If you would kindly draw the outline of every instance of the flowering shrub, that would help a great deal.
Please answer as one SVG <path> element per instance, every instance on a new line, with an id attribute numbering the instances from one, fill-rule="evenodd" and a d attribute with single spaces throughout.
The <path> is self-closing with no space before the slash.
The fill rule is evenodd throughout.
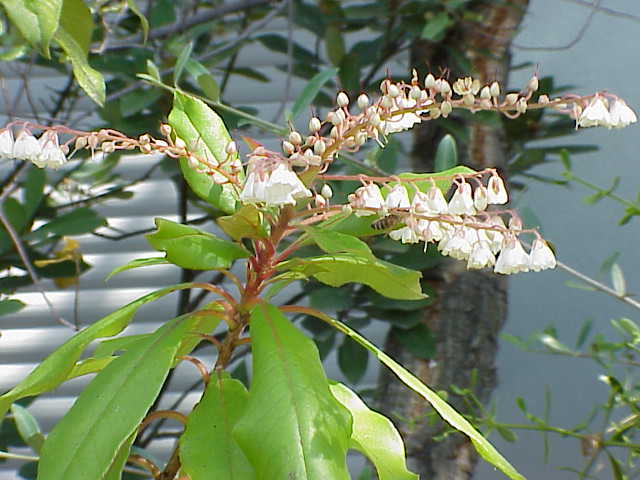
<path id="1" fill-rule="evenodd" d="M 469 437 L 482 457 L 513 479 L 523 477 L 457 412 L 424 384 L 350 327 L 318 310 L 298 305 L 275 306 L 270 299 L 291 282 L 312 278 L 334 287 L 357 281 L 392 299 L 424 299 L 418 272 L 377 259 L 363 238 L 384 234 L 403 243 L 435 244 L 440 253 L 466 262 L 467 268 L 491 268 L 500 275 L 554 268 L 554 253 L 536 229 L 525 229 L 517 211 L 502 207 L 509 202 L 505 184 L 494 168 L 477 171 L 460 166 L 436 173 L 404 173 L 392 176 L 333 174 L 331 168 L 344 152 L 355 153 L 371 139 L 383 147 L 389 136 L 429 120 L 450 115 L 454 109 L 495 111 L 513 119 L 532 109 L 549 108 L 574 117 L 577 126 L 623 127 L 637 120 L 625 102 L 610 94 L 534 98 L 539 82 L 534 76 L 521 92 L 502 95 L 499 84 L 484 85 L 472 78 L 457 79 L 453 84 L 429 74 L 423 81 L 414 73 L 411 83 L 382 81 L 380 97 L 374 100 L 363 94 L 353 104 L 344 92 L 337 94 L 336 106 L 323 118 L 311 117 L 306 135 L 293 129 L 282 142 L 282 152 L 271 151 L 250 139 L 246 166 L 219 116 L 199 99 L 174 88 L 174 105 L 160 140 L 146 134 L 136 139 L 109 129 L 92 132 L 15 121 L 0 132 L 0 157 L 31 161 L 39 167 L 59 168 L 78 150 L 109 153 L 122 150 L 166 155 L 179 161 L 183 176 L 197 196 L 228 215 L 217 220 L 228 239 L 163 219 L 156 219 L 157 231 L 147 236 L 150 245 L 165 256 L 137 260 L 112 272 L 167 263 L 194 270 L 219 270 L 237 290 L 235 294 L 222 286 L 195 282 L 170 286 L 132 302 L 75 335 L 40 364 L 27 378 L 0 398 L 0 412 L 4 413 L 15 400 L 52 390 L 66 380 L 90 373 L 98 373 L 46 440 L 41 451 L 38 479 L 118 478 L 138 432 L 156 417 L 176 412 L 147 414 L 171 369 L 183 359 L 196 364 L 206 385 L 202 399 L 184 421 L 185 427 L 178 446 L 163 472 L 149 461 L 142 463 L 155 478 L 173 478 L 180 473 L 187 478 L 268 478 L 349 478 L 345 458 L 348 448 L 359 450 L 375 465 L 380 479 L 418 478 L 406 468 L 401 438 L 389 420 L 368 408 L 351 389 L 326 379 L 315 345 L 285 317 L 285 313 L 303 313 L 327 323 L 368 349 L 408 386 L 424 397 L 445 420 Z M 90 342 L 121 333 L 142 305 L 187 287 L 213 292 L 219 299 L 197 311 L 170 320 L 153 333 L 103 341 L 91 357 L 80 359 Z M 253 372 L 250 389 L 225 371 L 238 346 L 251 344 Z M 201 341 L 212 341 L 219 353 L 212 368 L 189 355 Z M 362 184 L 348 195 L 346 204 L 334 203 L 330 182 L 355 181 Z M 222 340 L 212 334 L 222 321 L 226 333 Z M 300 256 L 301 248 L 312 245 L 317 249 L 309 256 Z M 235 262 L 245 262 L 244 275 L 232 268 Z M 533 239 L 527 253 L 521 237 Z M 41 130 L 39 140 L 30 132 Z"/>

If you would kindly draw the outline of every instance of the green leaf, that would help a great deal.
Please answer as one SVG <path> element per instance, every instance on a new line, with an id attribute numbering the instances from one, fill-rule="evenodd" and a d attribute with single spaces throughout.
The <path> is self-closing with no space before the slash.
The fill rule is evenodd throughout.
<path id="1" fill-rule="evenodd" d="M 103 478 L 118 455 L 121 446 L 135 431 L 158 395 L 172 365 L 178 345 L 189 330 L 194 317 L 177 317 L 165 324 L 146 340 L 135 345 L 101 371 L 85 389 L 70 410 L 54 428 L 45 441 L 40 458 L 38 480 L 55 480 L 96 479 Z"/>
<path id="2" fill-rule="evenodd" d="M 46 181 L 46 170 L 38 168 L 30 168 L 27 174 L 25 186 L 23 191 L 24 201 L 25 215 L 27 219 L 32 219 L 44 196 L 44 188 Z"/>
<path id="3" fill-rule="evenodd" d="M 34 452 L 39 453 L 45 438 L 41 431 L 40 427 L 37 421 L 30 412 L 19 404 L 13 404 L 11 409 L 18 432 L 23 441 L 32 448 Z"/>
<path id="4" fill-rule="evenodd" d="M 338 348 L 337 355 L 339 368 L 345 376 L 352 384 L 356 384 L 361 380 L 365 373 L 367 368 L 369 354 L 367 350 L 362 348 L 361 346 L 348 337 L 344 337 L 342 344 Z"/>
<path id="5" fill-rule="evenodd" d="M 129 437 L 120 447 L 106 473 L 102 478 L 102 480 L 121 480 L 123 476 L 122 473 L 125 465 L 129 457 L 132 445 L 136 437 L 136 432 Z"/>
<path id="6" fill-rule="evenodd" d="M 327 55 L 331 63 L 335 66 L 339 66 L 345 54 L 345 45 L 343 37 L 338 24 L 329 24 L 325 32 L 325 38 Z"/>
<path id="7" fill-rule="evenodd" d="M 450 134 L 446 134 L 441 140 L 438 145 L 435 157 L 435 172 L 440 172 L 448 170 L 454 167 L 458 164 L 457 146 L 454 137 Z"/>
<path id="8" fill-rule="evenodd" d="M 146 237 L 151 246 L 157 250 L 165 252 L 168 261 L 183 268 L 202 270 L 229 268 L 235 259 L 248 257 L 249 253 L 244 247 L 238 244 L 223 240 L 210 233 L 204 232 L 192 227 L 169 221 L 165 219 L 156 218 L 155 223 L 157 227 L 157 231 L 151 234 L 147 234 Z"/>
<path id="9" fill-rule="evenodd" d="M 95 359 L 106 358 L 111 356 L 118 351 L 126 351 L 129 347 L 147 339 L 152 334 L 148 333 L 143 334 L 129 335 L 106 340 L 101 341 L 94 351 L 92 357 Z"/>
<path id="10" fill-rule="evenodd" d="M 317 317 L 328 323 L 338 330 L 350 337 L 370 351 L 404 383 L 410 388 L 427 400 L 446 422 L 456 429 L 468 436 L 481 457 L 496 467 L 513 480 L 526 480 L 469 422 L 435 392 L 430 389 L 416 377 L 373 344 L 345 324 L 317 311 Z"/>
<path id="11" fill-rule="evenodd" d="M 0 316 L 16 313 L 25 307 L 25 305 L 22 301 L 14 299 L 2 299 L 0 302 Z"/>
<path id="12" fill-rule="evenodd" d="M 614 263 L 611 268 L 611 275 L 613 287 L 614 290 L 618 296 L 622 297 L 626 295 L 626 283 L 623 272 L 621 268 L 618 263 Z"/>
<path id="13" fill-rule="evenodd" d="M 234 436 L 256 471 L 265 479 L 345 480 L 349 479 L 345 458 L 351 433 L 351 415 L 332 395 L 315 344 L 292 325 L 276 307 L 266 304 L 260 304 L 252 311 L 250 325 L 253 359 L 253 379 L 246 411 L 234 428 Z"/>
<path id="14" fill-rule="evenodd" d="M 428 359 L 433 358 L 436 348 L 436 341 L 430 329 L 425 324 L 419 324 L 410 329 L 392 328 L 392 335 L 405 349 L 418 358 Z"/>
<path id="15" fill-rule="evenodd" d="M 39 19 L 36 13 L 28 8 L 27 3 L 23 0 L 0 0 L 5 9 L 7 15 L 11 21 L 18 29 L 24 37 L 33 47 L 38 48 L 42 39 Z"/>
<path id="16" fill-rule="evenodd" d="M 237 241 L 243 238 L 265 238 L 268 236 L 263 223 L 263 214 L 255 205 L 251 204 L 244 205 L 232 215 L 219 217 L 216 221 L 222 230 L 230 237 Z"/>
<path id="17" fill-rule="evenodd" d="M 92 232 L 99 227 L 106 224 L 106 219 L 87 207 L 80 207 L 68 213 L 55 218 L 46 224 L 24 237 L 29 241 L 40 240 L 47 238 L 49 234 L 60 236 L 66 236 L 79 235 Z"/>
<path id="18" fill-rule="evenodd" d="M 338 401 L 349 410 L 353 418 L 353 430 L 351 438 L 351 446 L 366 456 L 375 466 L 379 480 L 418 480 L 419 476 L 409 471 L 406 466 L 405 448 L 401 436 L 391 421 L 379 413 L 369 409 L 367 405 L 352 391 L 344 385 L 337 383 L 330 386 L 331 392 Z"/>
<path id="19" fill-rule="evenodd" d="M 315 75 L 307 84 L 296 100 L 288 117 L 288 121 L 293 121 L 306 109 L 310 106 L 326 82 L 335 77 L 338 73 L 338 68 L 328 68 Z"/>
<path id="20" fill-rule="evenodd" d="M 198 157 L 219 165 L 224 163 L 223 171 L 230 172 L 232 168 L 242 170 L 240 161 L 237 155 L 228 162 L 225 149 L 231 139 L 227 130 L 221 118 L 203 102 L 191 96 L 175 92 L 173 108 L 169 116 L 169 123 L 175 131 L 177 136 L 186 142 L 188 149 Z M 215 207 L 229 214 L 235 212 L 238 192 L 234 186 L 228 183 L 220 185 L 214 181 L 219 174 L 215 175 L 199 172 L 189 166 L 187 158 L 180 158 L 180 164 L 181 170 L 186 180 L 196 195 Z M 244 179 L 240 173 L 239 180 Z"/>
<path id="21" fill-rule="evenodd" d="M 193 50 L 193 42 L 188 42 L 182 49 L 179 55 L 178 55 L 174 69 L 174 85 L 177 87 L 181 76 L 186 64 L 190 57 Z"/>
<path id="22" fill-rule="evenodd" d="M 136 0 L 127 0 L 127 3 L 130 10 L 137 16 L 140 21 L 141 26 L 143 30 L 143 42 L 146 43 L 148 38 L 149 27 L 149 23 L 147 19 L 141 11 L 137 4 Z"/>
<path id="23" fill-rule="evenodd" d="M 421 38 L 435 42 L 439 41 L 443 38 L 446 31 L 454 22 L 445 11 L 437 14 L 426 23 L 421 33 Z"/>
<path id="24" fill-rule="evenodd" d="M 31 5 L 37 16 L 40 29 L 40 44 L 43 54 L 46 58 L 50 58 L 49 49 L 50 42 L 59 26 L 61 12 L 63 3 L 62 0 L 39 0 L 35 2 L 31 2 Z"/>
<path id="25" fill-rule="evenodd" d="M 309 236 L 324 252 L 332 254 L 335 253 L 354 253 L 365 257 L 373 255 L 369 247 L 366 243 L 354 236 L 333 231 L 325 230 L 318 228 L 308 227 L 304 230 Z"/>
<path id="26" fill-rule="evenodd" d="M 94 23 L 90 11 L 82 0 L 64 0 L 59 27 L 54 35 L 54 39 L 64 51 L 71 61 L 74 75 L 79 84 L 92 100 L 101 106 L 105 103 L 105 84 L 103 76 L 88 64 L 88 52 Z"/>
<path id="27" fill-rule="evenodd" d="M 21 398 L 38 395 L 47 391 L 52 390 L 67 379 L 74 366 L 87 346 L 95 339 L 117 335 L 129 324 L 137 310 L 143 305 L 156 300 L 174 291 L 194 287 L 193 283 L 183 283 L 152 292 L 124 306 L 85 329 L 76 334 L 41 362 L 26 378 L 11 390 L 0 397 L 0 419 L 3 418 L 11 403 Z"/>
<path id="28" fill-rule="evenodd" d="M 229 378 L 224 373 L 212 376 L 202 398 L 190 414 L 184 432 L 180 438 L 180 455 L 182 468 L 191 480 L 206 480 L 214 478 L 233 480 L 251 480 L 256 478 L 250 463 L 232 436 L 232 430 L 245 411 L 249 395 L 241 381 Z"/>
<path id="29" fill-rule="evenodd" d="M 422 292 L 420 284 L 421 273 L 408 269 L 374 258 L 364 257 L 351 254 L 334 254 L 321 256 L 304 258 L 297 258 L 278 264 L 277 268 L 281 270 L 285 269 L 308 276 L 312 276 L 324 283 L 336 287 L 352 282 L 365 284 L 386 297 L 397 299 L 415 300 L 427 297 Z"/>
<path id="30" fill-rule="evenodd" d="M 158 265 L 164 265 L 172 263 L 165 258 L 160 257 L 153 257 L 149 258 L 145 258 L 135 259 L 126 264 L 116 268 L 109 273 L 105 279 L 107 281 L 117 274 L 127 270 L 144 267 Z"/>
<path id="31" fill-rule="evenodd" d="M 448 190 L 452 182 L 450 179 L 444 179 L 441 177 L 449 177 L 453 178 L 455 175 L 476 173 L 474 172 L 476 171 L 465 166 L 457 166 L 447 170 L 435 173 L 428 173 L 424 174 L 420 173 L 402 173 L 398 175 L 400 178 L 415 179 L 412 184 L 421 191 L 426 192 L 432 186 L 432 182 L 431 178 L 435 177 L 434 180 L 438 188 L 445 192 Z"/>
<path id="32" fill-rule="evenodd" d="M 539 341 L 545 345 L 548 348 L 553 351 L 570 355 L 574 355 L 574 352 L 570 348 L 563 344 L 556 338 L 548 334 L 539 334 Z"/>
<path id="33" fill-rule="evenodd" d="M 148 73 L 150 78 L 158 82 L 161 82 L 161 76 L 160 71 L 153 61 L 149 59 L 147 59 L 146 63 L 147 71 Z"/>

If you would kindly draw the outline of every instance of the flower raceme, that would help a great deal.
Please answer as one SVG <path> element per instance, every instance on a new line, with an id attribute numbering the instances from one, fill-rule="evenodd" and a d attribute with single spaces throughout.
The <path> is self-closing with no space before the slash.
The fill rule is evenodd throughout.
<path id="1" fill-rule="evenodd" d="M 45 131 L 38 140 L 28 129 L 23 127 L 19 132 L 15 139 L 11 128 L 5 128 L 0 133 L 0 159 L 11 159 L 31 161 L 40 168 L 47 168 L 57 169 L 63 166 L 67 161 L 65 150 L 59 145 L 57 132 L 50 130 Z"/>

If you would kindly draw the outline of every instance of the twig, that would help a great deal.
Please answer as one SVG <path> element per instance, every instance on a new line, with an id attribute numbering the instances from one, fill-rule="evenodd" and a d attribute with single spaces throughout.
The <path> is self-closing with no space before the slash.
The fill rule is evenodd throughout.
<path id="1" fill-rule="evenodd" d="M 134 236 L 155 231 L 157 227 L 149 227 L 149 228 L 128 232 L 118 236 L 112 236 L 105 234 L 97 232 L 92 232 L 93 235 L 98 237 L 116 241 L 125 239 Z M 184 222 L 185 225 L 197 225 L 211 218 L 207 215 L 206 215 Z M 111 227 L 106 227 L 114 230 L 116 230 Z"/>
<path id="2" fill-rule="evenodd" d="M 563 0 L 565 1 L 574 3 L 583 6 L 590 8 L 606 15 L 615 17 L 624 18 L 636 22 L 640 23 L 640 16 L 634 15 L 602 6 L 597 6 L 597 4 L 591 3 L 584 0 Z"/>

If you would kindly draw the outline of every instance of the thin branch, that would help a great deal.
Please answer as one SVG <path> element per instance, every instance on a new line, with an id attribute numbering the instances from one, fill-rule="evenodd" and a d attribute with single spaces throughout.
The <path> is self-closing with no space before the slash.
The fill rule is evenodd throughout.
<path id="1" fill-rule="evenodd" d="M 125 233 L 121 235 L 117 236 L 113 236 L 97 232 L 92 232 L 93 235 L 98 237 L 116 241 L 122 240 L 128 238 L 142 234 L 152 232 L 156 230 L 156 227 L 149 227 L 149 228 L 137 230 Z M 197 225 L 202 223 L 210 218 L 208 215 L 206 215 L 184 222 L 185 225 Z M 111 227 L 106 227 L 114 230 L 116 230 Z"/>
<path id="2" fill-rule="evenodd" d="M 640 16 L 635 15 L 602 6 L 596 6 L 598 5 L 584 0 L 563 0 L 569 2 L 590 8 L 595 10 L 606 15 L 627 19 L 636 22 L 640 23 Z"/>

